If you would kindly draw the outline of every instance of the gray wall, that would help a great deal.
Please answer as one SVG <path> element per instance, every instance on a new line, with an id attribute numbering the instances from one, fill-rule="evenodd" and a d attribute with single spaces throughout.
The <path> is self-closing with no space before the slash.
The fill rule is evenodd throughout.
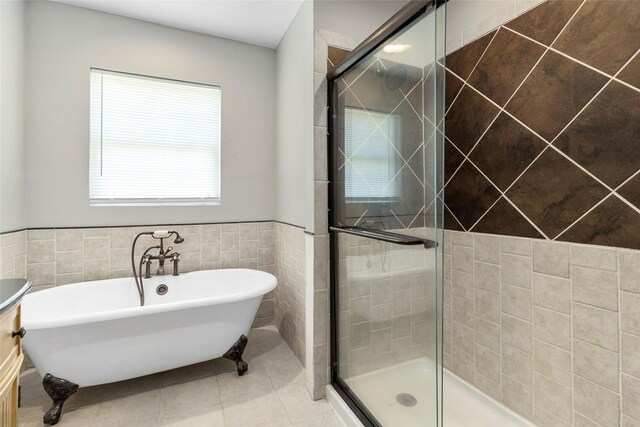
<path id="1" fill-rule="evenodd" d="M 276 57 L 274 50 L 170 28 L 141 21 L 51 2 L 33 1 L 27 6 L 27 103 L 28 107 L 27 122 L 27 222 L 29 227 L 78 226 L 269 220 L 275 217 L 275 116 L 274 112 Z M 89 144 L 89 67 L 94 67 L 222 85 L 222 202 L 220 206 L 170 207 L 90 207 L 88 170 Z"/>
<path id="2" fill-rule="evenodd" d="M 0 232 L 25 228 L 25 104 L 25 3 L 21 1 L 0 1 L 0 140 Z"/>
<path id="3" fill-rule="evenodd" d="M 277 72 L 277 100 L 276 104 L 277 116 L 276 136 L 277 144 L 277 186 L 278 190 L 276 219 L 313 230 L 313 114 L 313 5 L 310 0 L 306 0 L 301 6 L 297 14 L 276 50 Z"/>

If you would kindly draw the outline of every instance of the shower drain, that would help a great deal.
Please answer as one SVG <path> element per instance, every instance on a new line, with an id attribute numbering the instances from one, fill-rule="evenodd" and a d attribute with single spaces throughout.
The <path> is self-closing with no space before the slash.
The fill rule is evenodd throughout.
<path id="1" fill-rule="evenodd" d="M 406 393 L 401 393 L 396 396 L 396 401 L 401 405 L 407 407 L 412 407 L 416 405 L 417 404 L 417 400 L 413 395 Z"/>

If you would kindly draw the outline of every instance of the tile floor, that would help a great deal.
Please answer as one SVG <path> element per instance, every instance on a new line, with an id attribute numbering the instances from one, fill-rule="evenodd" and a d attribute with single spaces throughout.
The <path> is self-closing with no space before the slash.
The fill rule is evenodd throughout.
<path id="1" fill-rule="evenodd" d="M 220 359 L 127 381 L 81 389 L 66 402 L 59 425 L 91 427 L 112 426 L 142 427 L 151 426 L 227 427 L 274 426 L 327 427 L 343 427 L 342 423 L 325 400 L 313 402 L 305 388 L 305 370 L 273 326 L 251 330 L 244 358 L 249 364 L 249 371 L 244 377 L 238 377 L 233 362 Z M 19 412 L 19 426 L 42 426 L 42 417 L 51 401 L 41 387 L 41 379 L 35 370 L 31 369 L 22 374 L 22 406 Z"/>

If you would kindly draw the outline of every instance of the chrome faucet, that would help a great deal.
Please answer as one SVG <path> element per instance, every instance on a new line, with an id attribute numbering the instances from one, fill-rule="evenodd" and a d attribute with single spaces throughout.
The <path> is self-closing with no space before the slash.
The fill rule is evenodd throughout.
<path id="1" fill-rule="evenodd" d="M 173 263 L 173 276 L 179 275 L 179 258 L 180 254 L 177 252 L 172 252 L 173 247 L 169 246 L 164 250 L 164 239 L 168 238 L 175 234 L 174 244 L 179 244 L 185 241 L 176 231 L 161 230 L 157 230 L 153 232 L 143 232 L 138 234 L 133 241 L 131 252 L 131 260 L 134 277 L 140 300 L 140 305 L 144 306 L 144 295 L 143 278 L 150 278 L 151 274 L 150 270 L 152 261 L 157 260 L 159 264 L 155 275 L 165 275 L 164 267 L 165 259 Z M 135 258 L 135 248 L 138 238 L 144 235 L 149 235 L 156 239 L 160 240 L 160 244 L 147 248 L 141 257 L 136 271 Z M 159 249 L 158 255 L 152 255 L 148 253 L 155 249 Z M 144 264 L 146 273 L 142 276 L 142 268 Z"/>

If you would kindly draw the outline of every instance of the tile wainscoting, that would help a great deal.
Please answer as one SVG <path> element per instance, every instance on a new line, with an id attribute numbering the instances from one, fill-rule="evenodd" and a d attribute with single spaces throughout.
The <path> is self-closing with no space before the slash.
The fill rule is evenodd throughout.
<path id="1" fill-rule="evenodd" d="M 181 255 L 180 272 L 208 269 L 231 268 L 249 268 L 270 272 L 278 278 L 278 287 L 263 298 L 253 328 L 275 324 L 283 337 L 301 363 L 305 365 L 305 326 L 306 308 L 305 304 L 306 268 L 305 236 L 303 228 L 273 221 L 268 222 L 162 226 L 147 226 L 57 229 L 36 229 L 4 234 L 0 238 L 0 267 L 2 278 L 27 277 L 33 282 L 32 293 L 51 287 L 80 282 L 132 276 L 130 264 L 131 243 L 137 233 L 161 228 L 178 231 L 185 240 L 182 244 L 171 244 Z M 148 247 L 158 243 L 150 237 L 142 236 L 136 246 L 136 255 L 140 255 Z"/>
<path id="2" fill-rule="evenodd" d="M 640 264 L 640 251 L 608 247 L 475 233 L 447 231 L 445 235 L 445 251 L 444 362 L 446 367 L 493 398 L 540 425 L 605 425 L 640 425 Z"/>
<path id="3" fill-rule="evenodd" d="M 270 222 L 194 225 L 117 227 L 60 229 L 32 229 L 22 233 L 26 233 L 26 275 L 33 283 L 32 292 L 59 285 L 88 281 L 132 276 L 130 261 L 131 245 L 136 234 L 143 231 L 151 231 L 158 228 L 177 230 L 184 239 L 184 243 L 176 244 L 169 242 L 181 255 L 180 272 L 186 272 L 204 269 L 235 268 L 239 267 L 263 270 L 277 275 L 275 251 L 276 243 L 276 223 Z M 253 326 L 259 327 L 274 324 L 275 291 L 265 295 Z M 148 236 L 143 236 L 137 241 L 136 254 L 141 255 L 144 250 L 158 242 Z"/>
<path id="4" fill-rule="evenodd" d="M 0 279 L 22 278 L 26 277 L 27 259 L 26 230 L 10 232 L 0 235 Z"/>
<path id="5" fill-rule="evenodd" d="M 275 324 L 285 341 L 301 363 L 305 366 L 306 318 L 306 257 L 304 232 L 302 228 L 280 223 L 275 223 L 275 253 L 274 260 L 276 268 L 274 273 L 278 278 L 279 284 L 275 291 L 275 299 L 274 320 Z"/>

